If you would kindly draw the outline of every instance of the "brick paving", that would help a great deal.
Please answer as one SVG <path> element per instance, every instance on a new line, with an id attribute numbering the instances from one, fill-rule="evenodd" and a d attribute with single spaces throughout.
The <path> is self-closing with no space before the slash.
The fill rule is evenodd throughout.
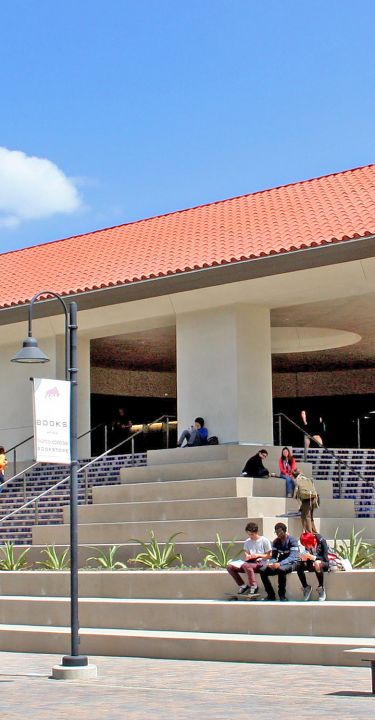
<path id="1" fill-rule="evenodd" d="M 162 720 L 244 720 L 254 716 L 259 720 L 288 720 L 292 717 L 308 720 L 324 717 L 328 720 L 372 720 L 375 715 L 375 700 L 370 691 L 370 668 L 356 668 L 290 665 L 275 665 L 146 659 L 138 658 L 90 658 L 98 667 L 98 679 L 85 681 L 55 681 L 48 678 L 52 666 L 60 662 L 62 656 L 12 653 L 2 652 L 0 656 L 1 720 L 69 720 L 73 717 L 77 720 Z"/>

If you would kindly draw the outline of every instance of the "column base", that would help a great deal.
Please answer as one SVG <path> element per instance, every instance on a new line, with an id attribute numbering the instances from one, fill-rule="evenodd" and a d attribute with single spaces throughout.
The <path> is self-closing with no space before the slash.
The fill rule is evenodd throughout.
<path id="1" fill-rule="evenodd" d="M 85 680 L 95 678 L 97 677 L 97 666 L 93 664 L 86 664 L 88 665 L 75 666 L 71 666 L 59 665 L 52 667 L 52 673 L 51 678 L 58 680 Z"/>

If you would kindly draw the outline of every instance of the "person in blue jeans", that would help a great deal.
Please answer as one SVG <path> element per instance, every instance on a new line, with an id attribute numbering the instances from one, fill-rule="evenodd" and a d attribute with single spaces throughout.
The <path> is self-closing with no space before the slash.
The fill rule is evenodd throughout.
<path id="1" fill-rule="evenodd" d="M 275 525 L 275 533 L 277 537 L 272 544 L 272 556 L 267 566 L 260 571 L 260 575 L 267 595 L 264 601 L 276 601 L 276 595 L 270 580 L 270 576 L 278 576 L 278 592 L 280 601 L 287 602 L 286 591 L 286 576 L 294 570 L 295 570 L 299 561 L 299 546 L 296 538 L 287 534 L 287 528 L 285 524 L 280 522 Z"/>
<path id="2" fill-rule="evenodd" d="M 204 419 L 201 417 L 196 417 L 194 427 L 192 425 L 190 429 L 184 430 L 181 435 L 177 444 L 178 447 L 181 447 L 184 441 L 187 441 L 185 447 L 207 445 L 208 434 L 208 430 L 204 426 Z"/>
<path id="3" fill-rule="evenodd" d="M 287 497 L 293 497 L 296 487 L 296 481 L 292 474 L 296 467 L 296 461 L 290 451 L 288 447 L 285 446 L 282 451 L 281 456 L 279 460 L 279 473 L 280 477 L 286 480 L 286 493 Z"/>

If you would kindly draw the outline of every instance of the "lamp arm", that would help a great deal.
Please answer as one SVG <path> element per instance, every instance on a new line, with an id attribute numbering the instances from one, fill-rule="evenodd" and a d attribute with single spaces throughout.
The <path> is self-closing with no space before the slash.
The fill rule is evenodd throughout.
<path id="1" fill-rule="evenodd" d="M 69 363 L 70 353 L 69 336 L 68 329 L 69 325 L 68 314 L 68 309 L 66 304 L 62 297 L 58 294 L 52 291 L 40 291 L 34 295 L 30 302 L 28 310 L 28 337 L 32 337 L 32 330 L 33 308 L 34 304 L 38 297 L 42 295 L 48 295 L 52 296 L 56 299 L 58 299 L 63 307 L 65 318 L 65 379 L 68 380 L 69 378 Z"/>

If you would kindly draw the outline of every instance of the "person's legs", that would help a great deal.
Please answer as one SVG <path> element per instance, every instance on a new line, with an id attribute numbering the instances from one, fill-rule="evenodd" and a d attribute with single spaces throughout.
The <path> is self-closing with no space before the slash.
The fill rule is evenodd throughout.
<path id="1" fill-rule="evenodd" d="M 189 439 L 192 432 L 186 429 L 182 432 L 178 442 L 179 445 L 182 445 L 183 441 L 186 439 L 187 443 Z"/>
<path id="2" fill-rule="evenodd" d="M 187 444 L 190 446 L 197 444 L 197 437 L 199 438 L 198 430 L 194 429 L 190 431 L 190 436 L 187 440 Z"/>
<path id="3" fill-rule="evenodd" d="M 264 468 L 265 469 L 260 469 L 255 477 L 264 477 L 269 475 L 269 473 L 268 469 Z"/>
<path id="4" fill-rule="evenodd" d="M 267 594 L 268 598 L 275 600 L 276 598 L 275 592 L 269 578 L 269 576 L 277 575 L 278 571 L 268 567 L 260 571 L 260 575 L 264 586 L 264 588 Z"/>
<path id="5" fill-rule="evenodd" d="M 315 525 L 313 516 L 314 510 L 317 506 L 317 502 L 315 498 L 313 498 L 310 503 L 310 510 L 311 526 L 312 530 L 311 531 L 312 533 L 317 534 L 317 529 Z"/>
<path id="6" fill-rule="evenodd" d="M 259 567 L 260 566 L 256 563 L 248 562 L 244 562 L 242 568 L 246 573 L 248 579 L 248 583 L 250 587 L 257 587 L 257 583 L 255 577 L 255 572 Z"/>
<path id="7" fill-rule="evenodd" d="M 308 584 L 306 578 L 305 572 L 307 569 L 307 564 L 306 562 L 301 560 L 302 561 L 299 561 L 296 568 L 297 574 L 300 580 L 302 587 L 304 588 L 308 587 Z"/>
<path id="8" fill-rule="evenodd" d="M 285 564 L 276 571 L 278 575 L 278 590 L 279 598 L 285 598 L 286 588 L 286 578 L 287 574 L 291 573 L 294 567 L 290 564 Z"/>
<path id="9" fill-rule="evenodd" d="M 240 574 L 240 572 L 245 572 L 243 564 L 241 568 L 234 567 L 233 565 L 229 564 L 227 566 L 227 570 L 228 572 L 235 581 L 237 585 L 241 586 L 245 583 L 243 583 L 243 579 Z"/>
<path id="10" fill-rule="evenodd" d="M 314 563 L 314 568 L 315 572 L 318 582 L 319 587 L 325 588 L 324 587 L 324 572 L 328 572 L 328 563 L 320 560 L 316 560 Z"/>
<path id="11" fill-rule="evenodd" d="M 286 483 L 286 491 L 287 497 L 293 497 L 296 485 L 296 481 L 291 476 L 285 475 Z"/>
<path id="12" fill-rule="evenodd" d="M 313 569 L 313 564 L 311 560 L 305 561 L 299 561 L 297 565 L 296 570 L 302 586 L 304 601 L 308 601 L 310 599 L 312 591 L 312 587 L 307 583 L 306 579 L 305 572 Z"/>
<path id="13" fill-rule="evenodd" d="M 303 532 L 307 532 L 311 533 L 315 531 L 312 528 L 311 505 L 310 499 L 305 499 L 301 501 L 301 520 Z"/>

